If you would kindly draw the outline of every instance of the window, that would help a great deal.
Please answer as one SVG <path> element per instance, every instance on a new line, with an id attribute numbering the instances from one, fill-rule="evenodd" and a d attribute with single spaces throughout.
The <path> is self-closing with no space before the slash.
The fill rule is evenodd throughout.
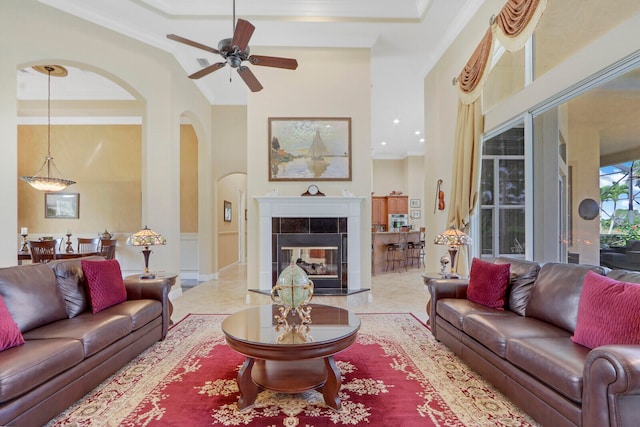
<path id="1" fill-rule="evenodd" d="M 482 168 L 481 172 L 480 253 L 482 257 L 496 257 L 501 255 L 518 256 L 524 257 L 525 251 L 525 180 L 524 127 L 519 125 L 485 141 L 483 147 Z"/>

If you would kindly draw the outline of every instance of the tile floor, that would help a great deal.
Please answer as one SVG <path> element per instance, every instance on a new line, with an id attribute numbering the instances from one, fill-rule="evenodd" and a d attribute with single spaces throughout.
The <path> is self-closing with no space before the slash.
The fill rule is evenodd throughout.
<path id="1" fill-rule="evenodd" d="M 343 307 L 358 313 L 393 312 L 412 313 L 424 322 L 428 319 L 425 309 L 428 293 L 421 276 L 424 270 L 419 268 L 409 268 L 408 271 L 382 273 L 372 277 L 369 291 L 347 296 L 314 296 L 312 302 Z M 199 314 L 228 314 L 250 306 L 271 303 L 270 297 L 247 291 L 246 264 L 237 264 L 221 272 L 219 279 L 205 282 L 193 287 L 184 287 L 182 296 L 173 300 L 174 310 L 172 317 L 174 323 L 190 313 Z"/>

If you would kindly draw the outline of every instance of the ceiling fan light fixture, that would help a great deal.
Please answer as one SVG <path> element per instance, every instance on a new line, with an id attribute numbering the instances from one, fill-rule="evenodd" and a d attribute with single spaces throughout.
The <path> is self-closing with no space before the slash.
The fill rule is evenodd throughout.
<path id="1" fill-rule="evenodd" d="M 253 92 L 257 92 L 263 89 L 263 87 L 250 69 L 241 63 L 245 61 L 257 66 L 272 67 L 293 70 L 297 69 L 298 64 L 295 59 L 255 55 L 251 56 L 248 44 L 255 29 L 254 25 L 248 21 L 243 19 L 235 20 L 235 0 L 233 1 L 233 37 L 220 40 L 216 49 L 174 34 L 167 34 L 167 38 L 178 42 L 222 56 L 225 62 L 219 62 L 205 67 L 187 76 L 192 79 L 198 79 L 210 74 L 222 68 L 227 64 L 232 68 L 236 69 L 240 76 L 248 87 Z"/>
<path id="2" fill-rule="evenodd" d="M 56 166 L 50 150 L 51 118 L 51 110 L 50 106 L 51 96 L 51 76 L 62 77 L 67 76 L 67 71 L 64 67 L 57 65 L 45 65 L 43 66 L 34 66 L 33 69 L 42 73 L 47 74 L 48 78 L 48 88 L 47 107 L 48 111 L 47 134 L 47 155 L 42 165 L 36 174 L 32 176 L 21 176 L 20 178 L 37 190 L 48 192 L 55 192 L 60 191 L 76 182 L 64 178 Z M 55 177 L 53 174 L 54 172 L 61 177 Z M 40 175 L 46 171 L 46 175 Z"/>

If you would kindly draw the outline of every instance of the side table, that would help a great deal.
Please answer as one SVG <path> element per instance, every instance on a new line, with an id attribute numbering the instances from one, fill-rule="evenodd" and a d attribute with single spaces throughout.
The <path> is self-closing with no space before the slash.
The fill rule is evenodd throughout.
<path id="1" fill-rule="evenodd" d="M 425 286 L 428 286 L 431 280 L 461 280 L 459 279 L 455 279 L 446 277 L 446 276 L 439 272 L 427 272 L 422 274 L 423 282 Z M 426 302 L 426 310 L 428 317 L 427 323 L 429 323 L 431 317 L 430 308 L 431 304 L 431 300 L 430 295 Z"/>
<path id="2" fill-rule="evenodd" d="M 125 284 L 127 283 L 136 284 L 140 284 L 163 283 L 161 284 L 168 283 L 172 287 L 175 285 L 177 274 L 170 273 L 166 273 L 161 275 L 156 275 L 155 278 L 141 278 L 139 274 L 126 276 L 124 279 Z M 173 306 L 170 299 L 168 301 L 169 315 L 169 325 L 173 324 L 173 321 L 171 320 L 171 316 L 173 312 Z"/>

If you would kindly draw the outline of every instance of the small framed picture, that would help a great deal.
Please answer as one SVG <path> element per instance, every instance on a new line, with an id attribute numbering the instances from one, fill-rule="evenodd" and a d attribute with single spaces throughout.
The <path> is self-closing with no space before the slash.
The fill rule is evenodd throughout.
<path id="1" fill-rule="evenodd" d="M 44 193 L 45 199 L 45 218 L 68 219 L 75 219 L 79 218 L 79 193 Z"/>
<path id="2" fill-rule="evenodd" d="M 231 222 L 232 220 L 232 207 L 231 202 L 225 200 L 224 203 L 224 221 L 227 222 Z"/>
<path id="3" fill-rule="evenodd" d="M 419 210 L 411 210 L 410 213 L 410 217 L 413 219 L 419 219 L 421 216 L 421 211 Z"/>
<path id="4" fill-rule="evenodd" d="M 411 199 L 410 202 L 410 207 L 413 208 L 420 208 L 421 204 L 421 203 L 420 199 Z"/>

